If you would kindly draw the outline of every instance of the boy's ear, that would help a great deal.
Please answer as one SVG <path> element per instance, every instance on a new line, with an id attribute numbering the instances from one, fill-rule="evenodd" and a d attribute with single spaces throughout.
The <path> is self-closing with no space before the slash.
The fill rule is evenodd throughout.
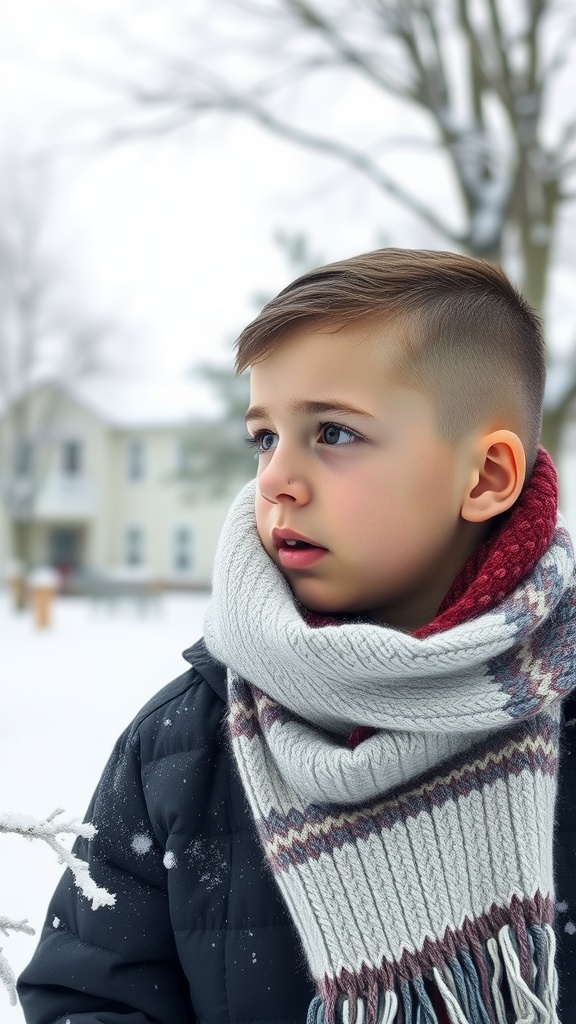
<path id="1" fill-rule="evenodd" d="M 485 522 L 510 508 L 516 501 L 523 487 L 526 475 L 526 459 L 523 445 L 518 435 L 509 430 L 498 430 L 480 437 L 477 451 L 478 457 L 470 487 L 465 495 L 461 510 L 462 518 L 470 522 Z"/>

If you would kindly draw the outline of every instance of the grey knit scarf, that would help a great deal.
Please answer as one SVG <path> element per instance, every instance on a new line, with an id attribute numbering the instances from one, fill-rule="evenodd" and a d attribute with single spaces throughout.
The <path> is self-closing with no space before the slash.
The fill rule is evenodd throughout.
<path id="1" fill-rule="evenodd" d="M 236 499 L 223 530 L 215 563 L 213 594 L 204 625 L 208 649 L 228 668 L 231 736 L 237 764 L 267 858 L 301 938 L 318 993 L 308 1020 L 352 1021 L 363 1014 L 368 1024 L 438 1024 L 555 1024 L 552 845 L 560 699 L 575 687 L 576 591 L 574 556 L 570 538 L 560 522 L 550 545 L 527 577 L 489 613 L 422 640 L 370 622 L 312 628 L 303 620 L 286 581 L 260 545 L 254 519 L 254 484 L 249 484 Z M 351 751 L 342 740 L 357 726 L 373 727 L 377 732 Z"/>

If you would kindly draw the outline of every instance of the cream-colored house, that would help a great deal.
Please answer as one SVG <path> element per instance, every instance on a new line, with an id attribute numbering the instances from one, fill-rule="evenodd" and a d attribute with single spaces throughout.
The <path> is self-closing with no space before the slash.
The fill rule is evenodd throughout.
<path id="1" fill-rule="evenodd" d="M 121 582 L 147 579 L 164 586 L 208 586 L 216 542 L 230 500 L 242 481 L 230 481 L 230 492 L 220 500 L 196 499 L 178 477 L 187 456 L 186 425 L 207 413 L 204 399 L 188 385 L 172 386 L 99 381 L 63 392 L 47 450 L 46 463 L 35 501 L 30 546 L 33 564 L 56 566 L 65 577 L 114 579 Z M 14 554 L 10 549 L 10 532 L 5 509 L 0 506 L 0 562 L 7 563 Z"/>
<path id="2" fill-rule="evenodd" d="M 150 582 L 169 587 L 208 587 L 218 535 L 230 502 L 243 480 L 230 480 L 229 492 L 218 501 L 191 495 L 190 488 L 179 481 L 179 473 L 188 456 L 187 427 L 193 420 L 213 414 L 205 395 L 187 384 L 165 386 L 113 380 L 85 383 L 63 393 L 46 448 L 46 462 L 35 501 L 30 544 L 32 565 L 55 565 L 67 578 L 83 581 L 110 581 L 119 584 Z M 562 484 L 562 508 L 572 534 L 576 538 L 576 421 L 571 422 L 566 433 L 564 452 L 558 461 Z M 9 524 L 4 506 L 0 503 L 0 571 L 12 558 Z M 0 453 L 6 425 L 0 415 Z M 43 395 L 40 388 L 32 404 L 41 407 Z"/>

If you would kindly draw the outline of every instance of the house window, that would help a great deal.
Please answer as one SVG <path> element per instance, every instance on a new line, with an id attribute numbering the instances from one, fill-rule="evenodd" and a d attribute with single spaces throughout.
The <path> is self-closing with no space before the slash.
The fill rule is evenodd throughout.
<path id="1" fill-rule="evenodd" d="M 134 481 L 138 481 L 143 479 L 145 475 L 145 445 L 143 440 L 139 438 L 135 438 L 128 441 L 127 458 L 127 475 L 129 480 Z"/>
<path id="2" fill-rule="evenodd" d="M 32 460 L 33 449 L 33 442 L 23 437 L 16 439 L 14 450 L 14 468 L 16 477 L 26 477 L 31 474 L 33 459 Z"/>
<path id="3" fill-rule="evenodd" d="M 173 567 L 176 574 L 183 574 L 191 572 L 193 565 L 193 531 L 189 526 L 183 525 L 179 525 L 174 529 L 173 536 Z"/>
<path id="4" fill-rule="evenodd" d="M 186 436 L 178 438 L 176 442 L 176 470 L 177 476 L 185 478 L 189 475 L 193 462 L 193 446 L 190 438 Z"/>
<path id="5" fill-rule="evenodd" d="M 79 477 L 82 473 L 83 450 L 82 443 L 78 440 L 67 440 L 62 443 L 61 450 L 61 471 L 63 476 L 68 478 Z"/>
<path id="6" fill-rule="evenodd" d="M 144 562 L 144 532 L 141 526 L 135 525 L 129 525 L 125 531 L 125 564 L 133 567 L 142 566 Z"/>

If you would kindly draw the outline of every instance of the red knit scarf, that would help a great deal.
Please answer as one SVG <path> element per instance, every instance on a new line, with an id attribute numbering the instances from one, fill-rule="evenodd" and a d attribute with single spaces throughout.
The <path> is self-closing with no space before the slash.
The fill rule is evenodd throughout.
<path id="1" fill-rule="evenodd" d="M 414 631 L 413 636 L 422 639 L 455 626 L 486 612 L 500 602 L 528 575 L 549 545 L 555 529 L 558 503 L 558 488 L 555 468 L 547 452 L 540 447 L 530 480 L 512 509 L 501 517 L 501 521 L 466 563 L 454 581 L 432 622 Z"/>

